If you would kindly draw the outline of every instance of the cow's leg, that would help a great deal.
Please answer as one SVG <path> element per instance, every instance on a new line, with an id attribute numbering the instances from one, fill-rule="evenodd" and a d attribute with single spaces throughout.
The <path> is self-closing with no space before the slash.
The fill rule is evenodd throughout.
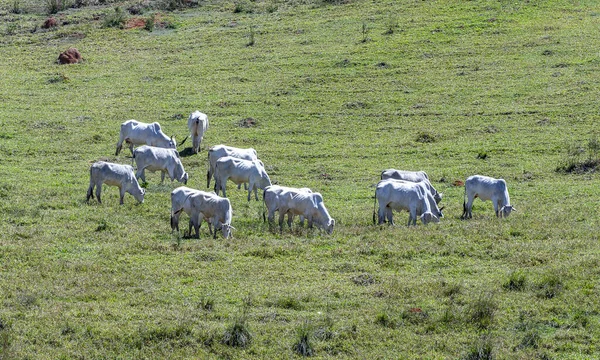
<path id="1" fill-rule="evenodd" d="M 216 220 L 213 218 L 212 220 L 213 224 L 213 228 L 214 232 L 213 235 L 213 239 L 216 239 L 217 237 L 217 225 L 218 225 Z"/>
<path id="2" fill-rule="evenodd" d="M 288 212 L 288 219 L 287 224 L 288 222 L 288 226 L 291 230 L 293 219 L 293 214 L 290 212 Z"/>
<path id="3" fill-rule="evenodd" d="M 311 229 L 313 228 L 313 220 L 312 216 L 307 216 L 308 228 Z"/>
<path id="4" fill-rule="evenodd" d="M 94 184 L 91 180 L 87 192 L 86 201 L 89 201 L 90 198 L 94 199 L 93 198 L 93 194 Z"/>
<path id="5" fill-rule="evenodd" d="M 472 198 L 471 196 L 467 204 L 468 218 L 471 219 L 472 217 L 472 212 L 473 202 L 475 197 L 473 196 Z"/>
<path id="6" fill-rule="evenodd" d="M 97 182 L 96 185 L 96 196 L 99 203 L 101 203 L 101 198 L 102 182 Z"/>
<path id="7" fill-rule="evenodd" d="M 134 155 L 134 144 L 132 142 L 128 142 L 126 139 L 126 141 L 129 146 L 132 156 Z"/>
<path id="8" fill-rule="evenodd" d="M 116 149 L 115 156 L 118 156 L 119 153 L 122 149 L 122 144 L 124 139 L 120 136 L 119 140 L 116 146 Z"/>
<path id="9" fill-rule="evenodd" d="M 300 215 L 299 222 L 300 222 L 300 226 L 304 227 L 304 222 L 305 218 L 304 215 Z"/>
<path id="10" fill-rule="evenodd" d="M 283 224 L 284 218 L 286 211 L 284 209 L 280 208 L 279 211 L 279 223 L 280 231 L 282 234 L 283 230 Z M 289 224 L 289 219 L 288 222 Z"/>
<path id="11" fill-rule="evenodd" d="M 200 228 L 199 221 L 199 217 L 195 217 L 197 218 L 193 219 L 193 224 L 195 232 L 195 238 L 199 238 L 199 226 Z"/>
<path id="12" fill-rule="evenodd" d="M 142 180 L 142 182 L 146 182 L 145 177 L 145 168 L 141 167 L 143 168 L 138 168 L 137 172 L 136 173 L 136 178 L 138 178 Z"/>
<path id="13" fill-rule="evenodd" d="M 213 235 L 213 231 L 212 223 L 211 219 L 204 219 L 207 221 L 209 229 L 209 234 L 212 235 Z M 216 229 L 214 229 L 215 233 L 216 231 Z"/>
<path id="14" fill-rule="evenodd" d="M 171 217 L 170 221 L 172 230 L 171 232 L 172 234 L 174 230 L 178 230 L 176 231 L 179 232 L 179 219 L 180 213 L 171 215 Z"/>
<path id="15" fill-rule="evenodd" d="M 383 206 L 382 205 L 380 201 L 378 212 L 378 225 L 380 225 L 384 223 L 386 214 L 385 211 L 385 207 Z"/>
<path id="16" fill-rule="evenodd" d="M 207 188 L 211 187 L 210 186 L 211 172 L 209 167 L 209 170 L 207 170 Z"/>
<path id="17" fill-rule="evenodd" d="M 497 197 L 492 197 L 492 201 L 494 209 L 497 218 L 498 216 L 499 218 L 499 211 L 501 207 L 499 203 L 499 199 L 495 198 Z"/>
<path id="18" fill-rule="evenodd" d="M 120 188 L 119 186 L 120 194 L 120 205 L 123 205 L 124 203 L 125 189 L 124 185 L 123 187 L 122 185 Z"/>
<path id="19" fill-rule="evenodd" d="M 192 232 L 193 222 L 191 217 L 190 216 L 189 222 L 188 235 L 191 237 L 192 236 Z"/>
<path id="20" fill-rule="evenodd" d="M 389 225 L 393 226 L 395 225 L 393 221 L 393 212 L 391 207 L 387 206 L 385 209 L 385 216 L 387 219 Z"/>
<path id="21" fill-rule="evenodd" d="M 226 184 L 228 179 L 226 178 L 221 181 L 219 181 L 219 186 L 221 189 L 223 196 L 223 197 L 227 197 L 226 192 Z M 217 194 L 218 196 L 218 193 Z"/>
<path id="22" fill-rule="evenodd" d="M 164 182 L 165 175 L 165 171 L 163 170 L 161 170 L 161 184 L 165 183 Z"/>

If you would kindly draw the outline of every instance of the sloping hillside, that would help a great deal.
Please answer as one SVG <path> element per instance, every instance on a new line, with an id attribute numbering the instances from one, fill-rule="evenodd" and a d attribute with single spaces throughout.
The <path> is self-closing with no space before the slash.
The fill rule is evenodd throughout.
<path id="1" fill-rule="evenodd" d="M 0 358 L 290 358 L 302 353 L 325 358 L 522 358 L 526 359 L 595 358 L 599 340 L 600 276 L 598 149 L 599 38 L 597 34 L 600 8 L 595 2 L 523 1 L 237 1 L 68 2 L 0 0 L 0 280 Z M 262 221 L 263 202 L 245 201 L 248 193 L 229 184 L 228 193 L 233 209 L 234 238 L 213 240 L 204 223 L 199 240 L 170 232 L 170 192 L 181 184 L 161 181 L 159 173 L 147 173 L 146 196 L 142 205 L 128 194 L 120 207 L 118 188 L 104 186 L 102 204 L 86 200 L 90 165 L 98 160 L 132 164 L 128 148 L 114 156 L 121 123 L 129 119 L 160 123 L 164 132 L 180 141 L 187 136 L 187 116 L 196 109 L 208 114 L 210 125 L 198 155 L 191 154 L 191 140 L 178 147 L 190 179 L 187 186 L 206 191 L 207 149 L 217 143 L 255 149 L 274 183 L 319 191 L 336 225 L 332 235 L 295 225 L 280 232 Z M 394 213 L 397 226 L 372 225 L 374 193 L 382 169 L 425 170 L 443 198 L 444 216 L 439 223 L 406 227 L 408 213 Z M 506 179 L 516 214 L 497 220 L 490 202 L 475 201 L 473 219 L 462 221 L 464 180 L 475 173 Z M 57 65 L 58 54 L 72 46 L 82 52 L 83 63 Z M 49 16 L 57 26 L 42 28 Z M 182 214 L 182 231 L 189 220 Z"/>

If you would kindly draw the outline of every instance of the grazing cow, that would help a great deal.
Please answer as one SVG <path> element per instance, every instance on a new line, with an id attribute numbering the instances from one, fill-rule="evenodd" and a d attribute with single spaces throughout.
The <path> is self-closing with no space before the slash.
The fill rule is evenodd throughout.
<path id="1" fill-rule="evenodd" d="M 257 154 L 256 150 L 252 148 L 244 149 L 232 147 L 224 145 L 215 145 L 209 149 L 208 155 L 209 167 L 207 174 L 207 188 L 210 187 L 210 180 L 214 175 L 215 171 L 215 167 L 217 160 L 223 157 L 229 156 L 240 159 L 247 160 L 251 161 L 258 160 Z M 215 192 L 216 190 L 216 184 L 215 186 Z M 215 180 L 216 183 L 216 177 Z"/>
<path id="2" fill-rule="evenodd" d="M 171 181 L 176 180 L 182 183 L 186 184 L 189 177 L 187 171 L 186 173 L 176 150 L 144 145 L 135 149 L 133 156 L 137 167 L 136 178 L 141 178 L 142 182 L 146 182 L 145 177 L 145 169 L 153 172 L 157 171 L 161 171 L 161 183 L 164 183 L 165 174 L 168 174 Z"/>
<path id="3" fill-rule="evenodd" d="M 378 220 L 378 224 L 384 223 L 386 219 L 392 225 L 394 225 L 393 221 L 392 210 L 409 210 L 408 226 L 415 225 L 418 217 L 424 225 L 430 222 L 439 222 L 439 218 L 443 217 L 442 211 L 438 208 L 432 195 L 423 182 L 415 183 L 388 179 L 382 180 L 377 184 L 375 195 L 376 201 L 379 202 Z M 375 219 L 375 209 L 374 211 L 374 221 Z"/>
<path id="4" fill-rule="evenodd" d="M 251 194 L 254 190 L 255 198 L 258 202 L 257 188 L 264 190 L 266 187 L 271 185 L 270 179 L 260 161 L 250 161 L 227 156 L 217 160 L 215 168 L 216 194 L 222 190 L 224 198 L 226 195 L 226 183 L 229 178 L 236 184 L 248 183 L 248 201 L 250 201 Z"/>
<path id="5" fill-rule="evenodd" d="M 117 145 L 115 155 L 118 155 L 122 148 L 122 145 L 124 141 L 128 144 L 132 154 L 134 153 L 133 148 L 134 145 L 147 145 L 164 148 L 176 149 L 176 142 L 173 136 L 170 138 L 162 132 L 160 124 L 156 122 L 150 124 L 139 122 L 135 120 L 129 120 L 121 124 L 120 136 Z"/>
<path id="6" fill-rule="evenodd" d="M 266 221 L 268 219 L 269 223 L 274 222 L 274 213 L 279 210 L 279 196 L 282 192 L 286 191 L 290 191 L 312 193 L 312 190 L 308 188 L 293 188 L 276 185 L 272 185 L 265 188 L 263 195 L 263 199 L 268 216 L 265 218 L 265 212 L 263 212 L 263 221 Z M 294 214 L 288 211 L 288 220 L 292 221 Z M 300 214 L 300 220 L 302 224 L 304 220 L 304 216 Z M 292 220 L 289 219 L 291 216 Z"/>
<path id="7" fill-rule="evenodd" d="M 209 223 L 212 224 L 214 232 L 213 233 L 215 239 L 217 235 L 217 230 L 221 229 L 224 238 L 229 238 L 231 234 L 231 230 L 234 229 L 231 225 L 232 217 L 232 209 L 229 199 L 221 197 L 212 193 L 202 192 L 197 192 L 189 195 L 180 209 L 174 212 L 175 214 L 180 212 L 186 208 L 190 210 L 190 234 L 193 225 L 197 236 L 199 233 L 200 221 L 203 219 L 208 219 Z"/>
<path id="8" fill-rule="evenodd" d="M 287 188 L 289 189 L 282 189 L 277 196 L 265 201 L 276 201 L 276 205 L 271 203 L 267 206 L 271 208 L 277 208 L 279 211 L 279 223 L 280 231 L 283 232 L 283 222 L 285 214 L 288 213 L 288 225 L 291 229 L 293 215 L 299 215 L 307 219 L 309 228 L 313 228 L 313 222 L 319 228 L 325 230 L 328 234 L 332 234 L 335 224 L 335 220 L 329 214 L 323 202 L 322 195 L 319 193 L 307 192 L 301 189 Z M 303 219 L 300 224 L 303 226 Z"/>
<path id="9" fill-rule="evenodd" d="M 133 171 L 133 167 L 129 165 L 122 165 L 100 161 L 93 163 L 90 169 L 90 184 L 87 193 L 87 197 L 86 201 L 93 197 L 93 190 L 96 186 L 96 196 L 99 203 L 101 203 L 101 196 L 102 184 L 119 187 L 120 191 L 120 204 L 123 205 L 125 192 L 130 193 L 138 202 L 143 203 L 144 200 L 145 190 L 141 188 L 137 180 Z"/>
<path id="10" fill-rule="evenodd" d="M 426 182 L 427 187 L 434 197 L 437 204 L 442 200 L 443 193 L 438 193 L 431 183 L 427 174 L 423 171 L 408 171 L 392 169 L 386 169 L 381 174 L 381 180 L 392 179 L 408 181 L 417 183 L 422 181 Z"/>
<path id="11" fill-rule="evenodd" d="M 188 127 L 192 137 L 193 144 L 192 149 L 193 153 L 198 153 L 200 148 L 201 143 L 203 139 L 204 134 L 207 130 L 209 125 L 207 115 L 199 111 L 195 111 L 189 116 L 188 123 Z"/>
<path id="12" fill-rule="evenodd" d="M 474 199 L 478 197 L 483 201 L 491 200 L 497 217 L 508 217 L 512 211 L 517 211 L 514 207 L 510 205 L 510 199 L 506 183 L 504 179 L 497 179 L 490 177 L 479 175 L 475 175 L 467 178 L 465 182 L 465 195 L 466 200 L 463 201 L 463 213 L 460 219 L 465 219 L 472 218 L 472 207 Z"/>
<path id="13" fill-rule="evenodd" d="M 212 236 L 213 233 L 211 224 L 208 218 L 204 218 L 201 212 L 196 214 L 203 217 L 198 219 L 195 223 L 193 222 L 191 216 L 192 215 L 191 202 L 185 202 L 191 195 L 204 193 L 204 192 L 184 186 L 182 186 L 175 189 L 171 193 L 171 202 L 172 206 L 171 213 L 171 226 L 172 232 L 175 230 L 179 231 L 179 218 L 182 210 L 190 216 L 189 225 L 189 234 L 191 237 L 191 230 L 193 225 L 196 223 L 200 227 L 203 219 L 209 223 L 209 231 Z M 195 236 L 199 236 L 198 231 Z"/>

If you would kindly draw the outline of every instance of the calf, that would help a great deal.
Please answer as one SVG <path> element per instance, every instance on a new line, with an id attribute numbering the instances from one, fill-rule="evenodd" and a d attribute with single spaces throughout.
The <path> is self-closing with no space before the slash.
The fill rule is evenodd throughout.
<path id="1" fill-rule="evenodd" d="M 506 183 L 504 179 L 496 179 L 491 177 L 479 175 L 474 175 L 467 178 L 465 182 L 465 191 L 463 205 L 463 213 L 460 219 L 465 219 L 472 218 L 472 207 L 474 199 L 478 197 L 483 201 L 491 200 L 493 204 L 494 210 L 497 217 L 508 217 L 512 211 L 517 211 L 514 207 L 510 205 L 510 199 Z"/>
<path id="2" fill-rule="evenodd" d="M 135 120 L 129 120 L 121 124 L 119 140 L 117 144 L 115 156 L 121 151 L 123 142 L 126 142 L 129 146 L 131 153 L 134 154 L 133 147 L 135 145 L 147 145 L 164 148 L 176 149 L 176 140 L 172 137 L 170 138 L 162 132 L 160 124 L 156 122 L 150 124 L 139 122 Z"/>
<path id="3" fill-rule="evenodd" d="M 443 193 L 438 193 L 431 183 L 427 174 L 423 171 L 408 171 L 392 169 L 386 169 L 381 174 L 381 180 L 392 179 L 408 181 L 417 183 L 418 182 L 424 182 L 434 197 L 437 204 L 443 199 L 442 198 Z"/>
<path id="4" fill-rule="evenodd" d="M 229 178 L 236 184 L 248 183 L 248 201 L 250 201 L 251 194 L 254 190 L 255 198 L 258 202 L 257 188 L 264 190 L 266 187 L 271 185 L 270 179 L 260 161 L 249 161 L 227 156 L 217 160 L 215 168 L 216 194 L 222 190 L 224 198 L 226 195 L 226 183 Z"/>
<path id="5" fill-rule="evenodd" d="M 142 182 L 146 182 L 145 177 L 145 169 L 153 172 L 157 171 L 161 171 L 161 183 L 164 183 L 165 174 L 168 174 L 171 181 L 176 180 L 182 183 L 186 184 L 189 177 L 184 168 L 176 150 L 156 147 L 144 145 L 134 150 L 133 156 L 137 167 L 136 178 L 141 178 Z"/>
<path id="6" fill-rule="evenodd" d="M 274 221 L 274 215 L 275 211 L 279 211 L 279 196 L 282 192 L 289 191 L 301 192 L 312 193 L 312 190 L 308 188 L 293 188 L 276 185 L 272 185 L 265 188 L 263 195 L 263 200 L 265 204 L 266 211 L 268 212 L 268 217 L 265 217 L 265 212 L 263 212 L 263 221 L 269 220 L 269 224 Z M 292 221 L 294 216 L 292 213 L 288 213 L 288 220 Z M 300 220 L 302 224 L 304 220 L 304 216 L 300 214 Z M 292 220 L 289 220 L 291 216 Z"/>
<path id="7" fill-rule="evenodd" d="M 209 225 L 209 231 L 212 236 L 213 233 L 211 224 L 208 218 L 204 218 L 201 212 L 194 215 L 202 217 L 193 222 L 192 219 L 192 213 L 191 202 L 185 202 L 192 195 L 205 193 L 204 192 L 184 186 L 182 186 L 175 189 L 171 192 L 171 202 L 172 206 L 171 211 L 171 226 L 172 232 L 175 230 L 179 231 L 179 218 L 182 210 L 190 216 L 188 233 L 191 237 L 192 235 L 191 231 L 194 224 L 198 224 L 198 230 L 203 220 L 207 221 Z M 198 231 L 196 231 L 196 237 L 199 237 Z"/>
<path id="8" fill-rule="evenodd" d="M 216 161 L 223 157 L 229 156 L 240 159 L 247 160 L 251 161 L 258 160 L 256 150 L 252 148 L 243 149 L 239 148 L 232 147 L 224 145 L 215 145 L 209 149 L 208 156 L 209 168 L 207 172 L 207 188 L 210 187 L 210 179 L 214 176 L 215 172 Z M 215 192 L 216 190 L 216 184 L 215 186 Z M 216 183 L 216 177 L 215 180 Z"/>
<path id="9" fill-rule="evenodd" d="M 106 184 L 110 186 L 117 186 L 120 190 L 120 204 L 123 205 L 125 192 L 130 193 L 141 204 L 144 200 L 145 190 L 141 188 L 130 165 L 123 165 L 99 161 L 92 164 L 90 171 L 90 183 L 88 188 L 86 201 L 93 197 L 93 190 L 96 186 L 96 196 L 99 203 L 101 203 L 101 196 L 102 184 Z"/>
<path id="10" fill-rule="evenodd" d="M 322 194 L 318 193 L 307 192 L 299 189 L 288 188 L 281 191 L 276 199 L 279 212 L 279 223 L 280 231 L 283 232 L 283 222 L 285 214 L 288 213 L 288 225 L 291 229 L 293 215 L 300 215 L 307 219 L 309 228 L 313 228 L 313 222 L 319 228 L 325 230 L 328 234 L 332 234 L 335 224 L 335 220 L 329 214 L 323 202 Z M 300 224 L 303 225 L 303 220 Z"/>
<path id="11" fill-rule="evenodd" d="M 189 195 L 181 209 L 174 212 L 177 213 L 181 211 L 185 208 L 190 208 L 190 234 L 192 225 L 198 236 L 201 219 L 208 219 L 209 223 L 213 226 L 214 239 L 217 235 L 217 230 L 221 230 L 225 239 L 231 237 L 231 230 L 234 229 L 231 225 L 232 217 L 232 210 L 230 200 L 211 193 L 203 192 L 200 192 Z"/>
<path id="12" fill-rule="evenodd" d="M 416 183 L 393 180 L 381 180 L 377 185 L 375 195 L 376 200 L 379 204 L 378 217 L 378 224 L 384 223 L 386 219 L 392 225 L 394 225 L 392 211 L 395 210 L 405 210 L 409 211 L 408 227 L 412 224 L 416 225 L 417 218 L 420 218 L 423 224 L 427 224 L 430 222 L 439 222 L 439 218 L 444 216 L 437 206 L 433 197 L 423 182 Z M 374 221 L 375 219 L 375 210 L 374 212 Z"/>
<path id="13" fill-rule="evenodd" d="M 193 143 L 192 149 L 193 153 L 198 153 L 200 148 L 201 143 L 203 139 L 204 134 L 207 130 L 209 125 L 207 115 L 199 111 L 195 111 L 189 116 L 188 123 L 188 128 L 191 134 Z"/>

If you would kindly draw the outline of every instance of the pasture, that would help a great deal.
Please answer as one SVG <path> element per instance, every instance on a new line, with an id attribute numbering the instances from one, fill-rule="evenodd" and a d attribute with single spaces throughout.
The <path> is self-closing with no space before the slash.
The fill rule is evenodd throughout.
<path id="1" fill-rule="evenodd" d="M 315 358 L 596 359 L 600 337 L 600 247 L 598 243 L 600 182 L 597 172 L 569 173 L 554 171 L 565 162 L 598 158 L 599 36 L 600 6 L 594 1 L 348 1 L 298 0 L 167 2 L 80 2 L 55 14 L 60 26 L 41 30 L 51 2 L 0 0 L 0 358 L 289 358 L 311 353 Z M 187 116 L 196 109 L 208 114 L 210 124 L 198 155 L 191 155 L 189 139 L 180 150 L 191 187 L 206 191 L 207 147 L 218 144 L 255 148 L 271 179 L 285 186 L 308 187 L 320 193 L 337 226 L 331 235 L 296 227 L 279 234 L 262 221 L 262 202 L 246 201 L 247 193 L 227 184 L 233 211 L 234 238 L 212 240 L 204 223 L 199 240 L 169 231 L 170 193 L 180 183 L 160 182 L 160 173 L 147 173 L 146 198 L 140 205 L 128 194 L 120 207 L 117 187 L 104 187 L 102 203 L 85 201 L 90 165 L 98 159 L 131 165 L 129 149 L 114 157 L 120 124 L 129 119 L 160 123 L 164 132 L 181 140 L 187 135 Z M 394 214 L 400 227 L 372 225 L 374 189 L 382 169 L 425 170 L 443 196 L 444 216 L 439 223 L 406 228 L 407 213 Z M 475 200 L 472 220 L 461 221 L 464 188 L 452 184 L 476 173 L 506 179 L 516 214 L 497 220 L 490 204 Z M 105 26 L 118 5 L 132 25 L 155 19 L 153 29 Z M 56 65 L 58 53 L 75 46 L 85 58 L 81 64 Z M 143 13 L 134 16 L 127 10 L 136 4 Z"/>

